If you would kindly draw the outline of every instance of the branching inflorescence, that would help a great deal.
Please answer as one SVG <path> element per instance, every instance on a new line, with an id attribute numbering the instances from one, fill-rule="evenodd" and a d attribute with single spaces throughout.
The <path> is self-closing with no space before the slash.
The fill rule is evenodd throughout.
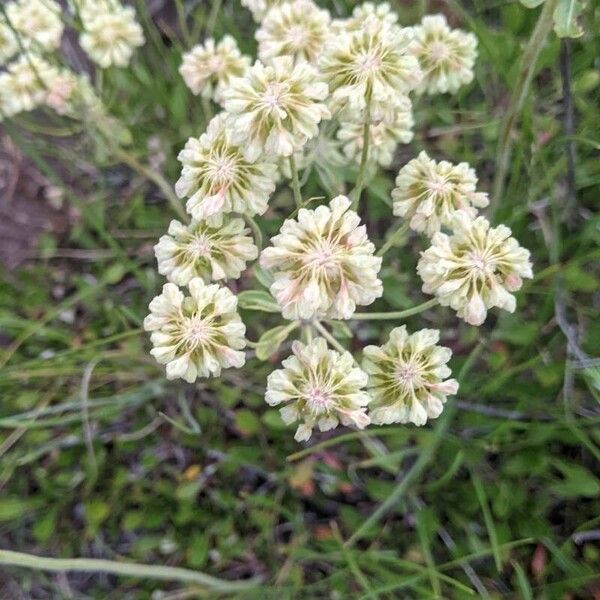
<path id="1" fill-rule="evenodd" d="M 418 313 L 437 304 L 451 308 L 459 318 L 472 325 L 483 325 L 491 308 L 515 311 L 515 293 L 532 274 L 530 257 L 505 225 L 493 226 L 477 212 L 488 205 L 488 195 L 478 189 L 477 174 L 467 163 L 433 159 L 423 151 L 399 169 L 389 203 L 402 222 L 392 228 L 380 249 L 371 241 L 360 203 L 362 192 L 381 167 L 391 167 L 397 147 L 413 140 L 413 102 L 426 94 L 454 93 L 472 81 L 477 48 L 475 35 L 451 28 L 442 15 L 427 16 L 416 26 L 402 26 L 388 3 L 363 3 L 347 19 L 334 18 L 312 0 L 241 0 L 257 21 L 258 60 L 254 62 L 241 52 L 233 36 L 205 40 L 184 54 L 179 72 L 192 94 L 202 99 L 207 121 L 205 133 L 189 139 L 180 153 L 181 175 L 173 193 L 163 179 L 159 183 L 179 215 L 154 247 L 159 271 L 167 280 L 160 295 L 153 299 L 144 326 L 151 334 L 152 354 L 166 369 L 167 378 L 193 382 L 244 365 L 252 347 L 260 360 L 274 354 L 290 335 L 298 333 L 289 357 L 268 378 L 265 398 L 268 405 L 279 406 L 285 424 L 297 423 L 296 440 L 307 441 L 316 427 L 323 432 L 340 424 L 363 428 L 370 424 L 407 423 L 422 425 L 441 414 L 447 397 L 456 394 L 459 387 L 448 366 L 452 350 L 440 344 L 440 331 L 431 329 L 409 332 L 405 325 L 392 329 L 383 345 L 367 345 L 358 359 L 339 342 L 336 334 L 353 330 L 338 321 L 388 320 Z M 55 56 L 64 31 L 61 6 L 53 0 L 13 0 L 0 9 L 0 120 L 45 105 L 62 115 L 96 122 L 107 115 L 88 78 L 62 66 Z M 69 24 L 79 30 L 80 45 L 98 69 L 126 66 L 145 38 L 133 9 L 113 0 L 69 0 Z M 413 230 L 427 245 L 416 265 L 423 292 L 434 298 L 402 313 L 359 313 L 383 295 L 382 259 Z M 263 245 L 261 223 L 275 190 L 289 182 L 289 208 L 279 232 Z M 267 311 L 290 322 L 265 332 L 257 343 L 249 342 L 237 307 Z M 233 283 L 251 266 L 264 289 L 237 293 Z M 301 190 L 313 171 L 328 196 L 308 199 Z"/>
<path id="2" fill-rule="evenodd" d="M 177 190 L 194 220 L 189 226 L 174 221 L 155 249 L 160 271 L 171 281 L 153 302 L 145 327 L 152 332 L 153 354 L 167 369 L 167 376 L 191 380 L 243 365 L 244 328 L 236 311 L 235 296 L 226 288 L 209 282 L 236 279 L 259 252 L 239 215 L 259 227 L 252 219 L 267 212 L 269 198 L 282 179 L 288 179 L 297 205 L 258 257 L 264 283 L 269 279 L 270 301 L 265 291 L 243 292 L 255 299 L 246 308 L 276 310 L 292 325 L 267 331 L 260 340 L 276 341 L 266 354 L 273 353 L 291 332 L 302 332 L 306 339 L 293 341 L 292 354 L 268 378 L 265 402 L 279 408 L 285 424 L 297 423 L 296 440 L 308 441 L 315 427 L 324 432 L 341 424 L 363 428 L 370 424 L 407 423 L 422 425 L 441 414 L 447 398 L 459 389 L 448 365 L 452 350 L 438 344 L 441 332 L 427 328 L 411 333 L 403 326 L 393 329 L 383 346 L 365 346 L 361 363 L 334 336 L 335 320 L 353 320 L 358 306 L 368 306 L 384 294 L 380 273 L 383 255 L 408 228 L 429 238 L 429 246 L 421 255 L 417 268 L 424 290 L 471 325 L 482 325 L 490 308 L 515 309 L 514 293 L 532 273 L 528 250 L 521 248 L 506 226 L 493 227 L 477 210 L 488 205 L 487 194 L 477 190 L 478 178 L 468 164 L 433 160 L 424 151 L 400 169 L 392 195 L 393 213 L 404 221 L 378 253 L 357 211 L 363 186 L 380 166 L 390 166 L 397 144 L 411 142 L 413 122 L 411 95 L 453 93 L 472 80 L 477 46 L 475 35 L 451 29 L 442 15 L 428 16 L 416 27 L 402 27 L 388 4 L 364 3 L 348 19 L 334 19 L 311 0 L 246 2 L 258 23 L 258 60 L 252 65 L 229 37 L 207 40 L 184 56 L 181 72 L 192 93 L 204 95 L 224 108 L 199 139 L 190 139 L 179 157 L 183 167 Z M 317 162 L 322 170 L 341 164 L 358 168 L 357 183 L 351 194 L 326 199 L 320 206 L 307 208 L 308 199 L 302 195 L 299 172 Z M 188 286 L 192 297 L 186 298 L 177 285 Z M 386 319 L 386 313 L 370 315 Z"/>

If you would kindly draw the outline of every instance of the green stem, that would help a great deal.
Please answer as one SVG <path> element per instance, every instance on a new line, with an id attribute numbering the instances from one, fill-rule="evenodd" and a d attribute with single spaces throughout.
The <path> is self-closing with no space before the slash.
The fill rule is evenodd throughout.
<path id="1" fill-rule="evenodd" d="M 387 320 L 402 319 L 422 312 L 438 304 L 439 302 L 437 298 L 433 298 L 423 303 L 411 308 L 402 311 L 392 312 L 368 313 L 354 313 L 351 319 L 362 320 Z"/>
<path id="2" fill-rule="evenodd" d="M 409 228 L 409 221 L 405 221 L 393 234 L 389 236 L 387 240 L 384 244 L 379 250 L 376 254 L 376 256 L 380 257 L 386 254 L 387 251 L 398 244 L 398 243 L 405 235 Z"/>
<path id="3" fill-rule="evenodd" d="M 307 344 L 311 343 L 314 339 L 314 335 L 313 328 L 311 324 L 308 324 L 303 327 L 303 330 L 304 338 Z"/>
<path id="4" fill-rule="evenodd" d="M 213 0 L 210 13 L 207 22 L 206 31 L 209 36 L 213 35 L 214 30 L 220 10 L 221 10 L 222 0 Z"/>
<path id="5" fill-rule="evenodd" d="M 538 60 L 540 54 L 545 45 L 546 40 L 553 27 L 553 16 L 558 0 L 546 0 L 534 29 L 521 58 L 517 80 L 514 86 L 508 109 L 505 114 L 501 127 L 496 156 L 496 172 L 493 187 L 492 203 L 489 210 L 489 216 L 491 220 L 499 204 L 501 203 L 512 150 L 512 134 L 528 93 Z"/>
<path id="6" fill-rule="evenodd" d="M 251 589 L 259 583 L 258 578 L 240 582 L 230 582 L 216 578 L 198 571 L 181 568 L 157 565 L 129 563 L 98 559 L 62 559 L 50 558 L 5 550 L 0 550 L 0 564 L 27 568 L 39 571 L 64 571 L 97 572 L 141 578 L 188 582 L 199 584 L 208 589 L 221 592 L 237 592 Z"/>
<path id="7" fill-rule="evenodd" d="M 126 164 L 133 170 L 156 185 L 160 189 L 167 199 L 173 210 L 185 223 L 189 223 L 189 218 L 173 189 L 160 173 L 154 171 L 141 163 L 132 155 L 122 148 L 114 147 L 113 151 L 116 157 L 122 162 Z"/>
<path id="8" fill-rule="evenodd" d="M 205 120 L 207 125 L 211 121 L 214 115 L 212 107 L 210 98 L 203 96 L 201 98 L 203 111 Z"/>
<path id="9" fill-rule="evenodd" d="M 187 46 L 191 46 L 191 38 L 186 16 L 185 8 L 184 4 L 182 0 L 175 0 L 175 5 L 177 14 L 178 24 L 183 38 Z"/>
<path id="10" fill-rule="evenodd" d="M 303 205 L 297 168 L 294 156 L 292 154 L 289 158 L 289 164 L 291 172 L 292 178 L 292 187 L 295 203 L 298 210 Z"/>
<path id="11" fill-rule="evenodd" d="M 366 172 L 369 154 L 371 117 L 371 93 L 367 93 L 365 113 L 365 120 L 363 128 L 362 149 L 360 167 L 355 187 L 351 192 L 352 204 L 352 209 L 357 211 L 361 194 L 365 184 Z"/>
<path id="12" fill-rule="evenodd" d="M 263 247 L 263 237 L 262 232 L 259 226 L 253 217 L 248 215 L 244 215 L 245 219 L 252 231 L 255 239 L 255 244 L 260 252 Z"/>
<path id="13" fill-rule="evenodd" d="M 348 352 L 326 329 L 319 321 L 314 321 L 313 324 L 315 328 L 326 340 L 331 346 L 333 348 L 342 354 Z"/>

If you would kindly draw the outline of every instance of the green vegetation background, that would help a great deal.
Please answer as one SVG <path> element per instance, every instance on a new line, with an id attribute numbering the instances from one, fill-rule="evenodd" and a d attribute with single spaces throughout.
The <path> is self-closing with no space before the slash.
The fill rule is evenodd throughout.
<path id="1" fill-rule="evenodd" d="M 506 187 L 495 214 L 533 254 L 536 277 L 521 290 L 515 315 L 494 313 L 482 328 L 468 327 L 445 308 L 407 319 L 408 327 L 437 326 L 454 352 L 453 371 L 466 373 L 444 425 L 373 427 L 370 451 L 352 434 L 317 435 L 310 450 L 287 460 L 302 448 L 263 400 L 265 380 L 286 349 L 266 364 L 253 359 L 245 369 L 196 385 L 167 381 L 148 353 L 148 339 L 139 329 L 150 299 L 161 287 L 151 248 L 173 216 L 161 192 L 81 134 L 64 136 L 66 124 L 48 113 L 18 118 L 4 124 L 4 131 L 36 170 L 61 189 L 69 226 L 62 235 L 43 234 L 33 255 L 15 270 L 0 270 L 0 325 L 2 350 L 0 380 L 0 548 L 47 556 L 97 558 L 186 567 L 231 581 L 259 575 L 265 583 L 254 591 L 222 593 L 185 583 L 87 573 L 64 574 L 0 566 L 0 598 L 180 598 L 375 599 L 448 597 L 585 598 L 600 594 L 600 409 L 598 260 L 600 179 L 600 7 L 592 0 L 584 14 L 585 36 L 565 43 L 551 33 L 517 124 Z M 389 194 L 397 168 L 424 148 L 435 157 L 472 163 L 486 190 L 491 189 L 499 127 L 518 73 L 518 61 L 540 13 L 511 1 L 436 2 L 393 2 L 403 24 L 417 22 L 423 10 L 446 13 L 454 24 L 477 33 L 480 51 L 475 82 L 456 95 L 415 100 L 415 142 L 400 149 L 394 167 L 370 183 L 363 212 L 373 238 L 381 243 L 390 221 Z M 132 133 L 128 151 L 174 183 L 179 173 L 176 155 L 189 136 L 202 134 L 206 122 L 202 104 L 188 92 L 177 72 L 182 51 L 204 38 L 211 27 L 217 37 L 231 32 L 245 52 L 255 54 L 251 13 L 228 0 L 215 12 L 199 3 L 182 34 L 176 19 L 149 17 L 145 2 L 137 2 L 148 40 L 129 69 L 107 71 L 102 84 L 103 98 Z M 401 310 L 424 300 L 414 268 L 423 241 L 417 239 L 387 255 L 384 270 L 385 296 L 373 310 Z M 292 202 L 289 189 L 280 187 L 262 224 L 267 235 L 274 233 Z M 393 323 L 361 324 L 351 347 L 382 339 Z M 391 496 L 391 509 L 352 546 L 341 545 Z M 278 322 L 272 314 L 244 313 L 251 340 Z M 305 196 L 328 193 L 315 173 L 305 186 Z M 341 15 L 350 10 L 346 1 L 319 2 Z M 570 133 L 564 98 L 572 100 L 575 122 Z M 242 288 L 259 285 L 250 273 Z"/>

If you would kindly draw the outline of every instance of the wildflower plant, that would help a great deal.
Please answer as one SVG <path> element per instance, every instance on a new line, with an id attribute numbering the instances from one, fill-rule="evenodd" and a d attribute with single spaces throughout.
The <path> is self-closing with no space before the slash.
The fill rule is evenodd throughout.
<path id="1" fill-rule="evenodd" d="M 155 248 L 159 271 L 171 281 L 152 302 L 145 328 L 152 332 L 153 356 L 167 368 L 167 377 L 190 381 L 241 366 L 254 354 L 261 360 L 289 353 L 284 347 L 292 336 L 291 352 L 267 379 L 265 401 L 279 408 L 284 423 L 297 425 L 295 440 L 307 441 L 316 429 L 326 432 L 340 424 L 357 428 L 392 423 L 423 425 L 441 414 L 448 399 L 459 391 L 449 365 L 453 351 L 439 342 L 445 331 L 428 328 L 409 330 L 406 325 L 361 331 L 362 320 L 391 323 L 439 305 L 451 307 L 467 324 L 482 325 L 490 308 L 515 311 L 515 292 L 532 273 L 529 253 L 518 244 L 506 226 L 492 227 L 478 211 L 488 205 L 488 195 L 479 189 L 476 173 L 467 163 L 430 158 L 425 151 L 399 167 L 395 188 L 387 201 L 400 222 L 390 229 L 385 243 L 377 248 L 362 199 L 364 189 L 381 168 L 393 165 L 397 146 L 413 141 L 413 106 L 421 94 L 452 93 L 472 81 L 477 39 L 472 34 L 450 29 L 442 15 L 428 16 L 414 27 L 403 27 L 388 4 L 363 3 L 347 19 L 334 19 L 311 0 L 245 2 L 257 21 L 258 60 L 250 67 L 232 43 L 207 41 L 183 56 L 181 74 L 194 94 L 202 94 L 223 108 L 199 138 L 191 138 L 179 156 L 183 169 L 176 188 L 192 220 L 188 224 L 174 220 Z M 368 309 L 384 294 L 382 267 L 409 234 L 422 236 L 423 249 L 417 266 L 423 292 L 434 297 L 404 312 L 380 313 Z M 282 322 L 254 341 L 247 340 L 236 307 L 236 279 L 263 286 L 238 293 L 240 309 L 279 313 Z M 317 199 L 305 197 L 303 184 L 314 169 L 329 193 Z M 385 341 L 354 352 L 344 347 L 344 339 L 364 340 L 366 335 Z M 279 231 L 263 243 L 263 229 L 276 215 L 284 219 Z M 354 172 L 354 186 L 348 185 L 347 172 Z M 176 286 L 190 286 L 190 298 Z M 215 286 L 211 281 L 226 281 L 229 288 Z"/>
<path id="2" fill-rule="evenodd" d="M 243 54 L 231 35 L 200 40 L 181 56 L 179 75 L 205 114 L 205 123 L 179 150 L 180 175 L 173 188 L 151 172 L 178 214 L 154 247 L 158 273 L 166 279 L 162 292 L 151 301 L 143 327 L 150 333 L 151 353 L 169 378 L 193 383 L 202 378 L 220 377 L 254 359 L 276 362 L 266 384 L 265 402 L 280 409 L 283 422 L 297 425 L 295 439 L 306 442 L 315 430 L 326 431 L 341 425 L 360 428 L 391 423 L 423 425 L 438 417 L 459 389 L 451 369 L 452 356 L 445 327 L 407 327 L 401 320 L 437 307 L 450 307 L 445 316 L 475 326 L 483 325 L 491 309 L 516 310 L 516 292 L 533 273 L 529 255 L 505 225 L 492 225 L 479 211 L 489 204 L 474 169 L 457 157 L 430 156 L 422 149 L 399 162 L 398 146 L 408 156 L 423 94 L 453 94 L 473 81 L 478 42 L 473 34 L 450 28 L 443 15 L 425 16 L 421 23 L 404 27 L 388 3 L 363 3 L 345 18 L 335 18 L 313 0 L 243 0 L 257 22 L 257 60 Z M 124 150 L 128 132 L 112 117 L 100 98 L 103 70 L 126 67 L 146 40 L 133 8 L 114 0 L 71 0 L 64 10 L 52 0 L 13 0 L 0 8 L 0 118 L 13 118 L 26 111 L 46 108 L 95 130 L 99 139 L 109 130 L 121 141 L 107 141 L 106 154 L 115 153 L 134 168 L 140 169 Z M 390 267 L 408 248 L 421 246 L 415 276 L 426 298 L 401 312 L 378 312 Z M 58 49 L 66 27 L 72 27 L 93 66 L 89 73 L 77 72 L 63 63 Z M 386 202 L 389 218 L 399 218 L 386 232 L 378 229 L 364 190 Z M 269 320 L 252 327 L 248 336 L 242 318 L 249 310 L 266 313 Z M 382 169 L 393 169 L 397 181 L 392 191 L 377 184 Z M 364 320 L 383 326 L 365 328 Z"/>

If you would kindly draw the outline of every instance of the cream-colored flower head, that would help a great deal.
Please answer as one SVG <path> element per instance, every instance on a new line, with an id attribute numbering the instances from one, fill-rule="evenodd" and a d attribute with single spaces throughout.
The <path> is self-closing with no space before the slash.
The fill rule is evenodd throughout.
<path id="1" fill-rule="evenodd" d="M 217 284 L 207 285 L 199 277 L 191 280 L 188 286 L 190 296 L 186 296 L 174 283 L 168 283 L 163 286 L 162 294 L 154 298 L 149 305 L 150 314 L 144 320 L 144 330 L 151 332 L 152 354 L 158 363 L 166 365 L 166 374 L 168 379 L 182 378 L 191 384 L 198 377 L 220 376 L 222 368 L 241 368 L 245 363 L 245 353 L 241 350 L 246 347 L 245 327 L 237 311 L 237 298 L 230 290 Z"/>
<path id="2" fill-rule="evenodd" d="M 369 163 L 378 164 L 384 167 L 390 166 L 398 143 L 408 144 L 413 138 L 413 129 L 414 124 L 411 101 L 405 96 L 402 106 L 397 109 L 395 120 L 389 124 L 384 121 L 370 125 Z M 362 154 L 363 142 L 363 125 L 359 123 L 343 122 L 336 137 L 344 143 L 343 150 L 348 158 L 358 163 Z"/>
<path id="3" fill-rule="evenodd" d="M 484 217 L 473 218 L 464 210 L 455 211 L 452 221 L 453 234 L 450 236 L 440 232 L 434 234 L 429 248 L 421 254 L 417 270 L 423 282 L 423 292 L 436 295 L 441 305 L 450 307 L 457 311 L 458 316 L 473 325 L 480 325 L 485 321 L 488 309 L 498 307 L 511 312 L 515 311 L 516 299 L 511 293 L 521 288 L 523 278 L 533 277 L 529 251 L 521 247 L 515 238 L 511 237 L 511 230 L 503 224 L 493 229 Z"/>
<path id="4" fill-rule="evenodd" d="M 229 86 L 232 79 L 243 76 L 250 66 L 250 58 L 241 54 L 236 42 L 232 36 L 226 34 L 218 44 L 211 38 L 206 40 L 204 44 L 198 45 L 183 55 L 183 61 L 179 71 L 189 89 L 196 95 L 201 95 L 206 98 L 210 98 L 216 102 L 221 104 L 223 91 Z"/>
<path id="5" fill-rule="evenodd" d="M 389 3 L 385 2 L 380 3 L 366 2 L 355 7 L 350 18 L 344 19 L 338 19 L 332 22 L 335 33 L 346 32 L 353 32 L 362 29 L 365 23 L 368 19 L 373 17 L 380 21 L 383 25 L 390 27 L 397 27 L 398 17 L 397 13 L 393 11 Z"/>
<path id="6" fill-rule="evenodd" d="M 371 397 L 363 390 L 367 383 L 367 375 L 359 368 L 355 367 L 352 355 L 348 351 L 342 354 L 328 349 L 325 339 L 318 338 L 306 345 L 296 341 L 292 345 L 293 355 L 282 362 L 283 369 L 272 372 L 268 378 L 265 400 L 271 406 L 285 405 L 279 410 L 285 424 L 300 422 L 294 438 L 298 441 L 305 441 L 309 439 L 315 426 L 321 431 L 326 431 L 337 427 L 340 421 L 343 425 L 354 425 L 362 430 L 371 421 L 365 412 Z"/>
<path id="7" fill-rule="evenodd" d="M 319 80 L 317 70 L 307 63 L 300 63 L 294 66 L 292 57 L 276 57 L 268 67 L 257 61 L 244 78 L 236 79 L 225 93 L 225 109 L 229 115 L 228 125 L 232 128 L 233 142 L 244 146 L 246 154 L 250 160 L 255 160 L 263 153 L 274 156 L 283 156 L 287 157 L 300 150 L 307 141 L 317 135 L 321 120 L 330 118 L 329 110 L 321 101 L 326 99 L 328 92 L 327 85 Z"/>
<path id="8" fill-rule="evenodd" d="M 73 72 L 67 69 L 62 69 L 56 72 L 55 76 L 46 81 L 46 93 L 44 103 L 61 115 L 77 116 L 77 110 L 82 103 L 84 98 L 93 93 L 90 87 L 89 81 L 86 77 L 80 76 Z"/>
<path id="9" fill-rule="evenodd" d="M 115 5 L 114 0 L 68 0 L 68 4 L 70 5 L 72 12 L 79 16 L 84 23 L 95 16 L 101 14 L 110 12 Z"/>
<path id="10" fill-rule="evenodd" d="M 420 93 L 434 94 L 439 93 L 454 93 L 463 85 L 470 83 L 474 76 L 473 70 L 477 54 L 477 38 L 472 34 L 456 29 L 450 29 L 444 15 L 430 15 L 423 18 L 420 26 L 415 27 L 415 39 L 411 47 L 412 52 L 418 60 L 424 75 L 423 79 L 416 91 Z"/>
<path id="11" fill-rule="evenodd" d="M 362 28 L 354 32 L 344 33 L 331 37 L 329 42 L 325 47 L 320 63 L 321 72 L 330 89 L 330 104 L 332 111 L 339 111 L 341 119 L 364 122 L 368 98 L 370 97 L 371 120 L 376 122 L 382 119 L 392 123 L 395 118 L 397 109 L 405 102 L 404 96 L 417 86 L 422 76 L 417 59 L 408 51 L 413 31 L 409 28 L 390 28 L 373 16 L 367 18 Z"/>
<path id="12" fill-rule="evenodd" d="M 285 221 L 279 234 L 271 239 L 272 246 L 262 251 L 260 262 L 262 267 L 273 272 L 275 280 L 270 289 L 282 310 L 283 318 L 292 319 L 330 318 L 337 319 L 350 319 L 357 305 L 368 305 L 382 295 L 383 288 L 378 276 L 382 260 L 374 255 L 374 246 L 368 239 L 365 225 L 360 226 L 360 217 L 350 209 L 351 202 L 346 196 L 338 196 L 332 200 L 328 206 L 319 206 L 316 210 L 299 209 L 297 220 L 289 219 Z"/>
<path id="13" fill-rule="evenodd" d="M 52 51 L 59 47 L 64 28 L 61 18 L 62 8 L 53 0 L 18 0 L 7 4 L 6 11 L 9 21 L 20 35 L 24 45 L 38 51 Z"/>
<path id="14" fill-rule="evenodd" d="M 241 0 L 241 4 L 251 11 L 253 17 L 256 22 L 261 22 L 269 10 L 269 9 L 282 3 L 283 0 Z"/>
<path id="15" fill-rule="evenodd" d="M 58 70 L 44 59 L 34 54 L 20 55 L 16 60 L 8 64 L 6 71 L 0 74 L 0 105 L 5 116 L 9 117 L 24 111 L 30 111 L 40 106 L 45 102 L 48 86 L 58 74 Z"/>
<path id="16" fill-rule="evenodd" d="M 444 226 L 449 226 L 456 210 L 463 209 L 474 218 L 477 212 L 476 208 L 486 207 L 489 203 L 486 193 L 476 192 L 477 178 L 474 170 L 465 162 L 455 165 L 446 161 L 436 161 L 430 158 L 426 152 L 421 152 L 416 159 L 411 160 L 400 170 L 396 180 L 396 188 L 392 191 L 394 215 L 409 219 L 411 228 L 416 231 L 423 232 L 430 237 Z"/>
<path id="17" fill-rule="evenodd" d="M 134 8 L 120 6 L 111 8 L 109 12 L 92 13 L 84 22 L 84 32 L 80 37 L 80 44 L 90 59 L 103 68 L 107 68 L 111 66 L 125 67 L 129 64 L 135 48 L 143 45 L 145 41 L 142 28 L 137 21 Z"/>
<path id="18" fill-rule="evenodd" d="M 190 138 L 177 158 L 183 166 L 180 178 L 176 184 L 175 189 L 180 198 L 188 197 L 186 209 L 196 220 L 202 220 L 216 214 L 234 212 L 251 215 L 262 214 L 266 211 L 269 197 L 275 188 L 276 167 L 275 162 L 261 158 L 254 162 L 249 161 L 241 147 L 233 143 L 230 129 L 226 125 L 224 113 L 212 118 L 206 133 L 199 138 Z"/>
<path id="19" fill-rule="evenodd" d="M 273 7 L 262 21 L 255 37 L 258 42 L 258 57 L 265 63 L 278 56 L 292 56 L 295 62 L 305 61 L 315 63 L 330 33 L 330 16 L 328 11 L 321 9 L 311 0 L 291 0 L 280 5 Z"/>
<path id="20" fill-rule="evenodd" d="M 0 66 L 2 66 L 16 54 L 19 48 L 17 40 L 12 30 L 0 14 Z"/>
<path id="21" fill-rule="evenodd" d="M 258 250 L 249 234 L 242 219 L 225 219 L 220 215 L 203 221 L 193 221 L 187 226 L 173 219 L 169 226 L 168 235 L 163 235 L 154 248 L 159 273 L 178 286 L 187 285 L 192 278 L 201 277 L 205 282 L 239 278 L 248 261 L 258 258 Z"/>
<path id="22" fill-rule="evenodd" d="M 423 329 L 409 336 L 405 326 L 392 329 L 388 342 L 382 346 L 367 346 L 364 350 L 364 359 L 361 367 L 369 374 L 368 391 L 373 399 L 370 405 L 370 417 L 373 424 L 412 423 L 418 426 L 424 425 L 428 419 L 437 418 L 441 413 L 447 396 L 457 394 L 458 382 L 454 379 L 446 379 L 452 374 L 446 363 L 450 360 L 452 352 L 449 348 L 436 345 L 439 340 L 439 330 Z"/>

